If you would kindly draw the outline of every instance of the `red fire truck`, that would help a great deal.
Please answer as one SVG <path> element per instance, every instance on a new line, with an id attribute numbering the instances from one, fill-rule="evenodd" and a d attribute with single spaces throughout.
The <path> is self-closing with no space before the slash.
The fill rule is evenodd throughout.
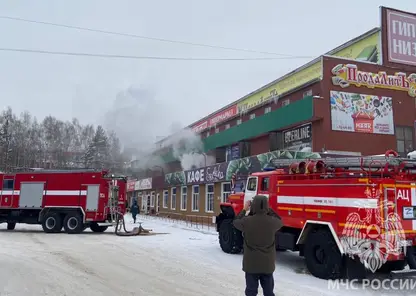
<path id="1" fill-rule="evenodd" d="M 2 185 L 0 193 L 0 223 L 7 223 L 7 230 L 14 230 L 16 223 L 41 224 L 45 233 L 60 233 L 63 228 L 66 233 L 73 234 L 80 233 L 88 227 L 95 232 L 103 232 L 110 226 L 115 225 L 119 216 L 125 213 L 126 189 L 127 179 L 122 176 L 115 176 L 106 171 L 86 170 L 38 170 L 40 171 L 22 172 L 11 174 L 0 174 L 0 181 Z"/>
<path id="2" fill-rule="evenodd" d="M 243 234 L 233 227 L 233 220 L 242 209 L 245 201 L 251 200 L 256 195 L 263 195 L 268 197 L 272 215 L 279 215 L 285 225 L 276 235 L 276 249 L 282 251 L 286 250 L 297 251 L 305 258 L 307 268 L 313 276 L 324 279 L 336 279 L 347 275 L 354 278 L 365 277 L 369 270 L 376 271 L 385 271 L 398 273 L 408 264 L 412 270 L 416 268 L 416 160 L 398 158 L 395 151 L 387 151 L 386 155 L 369 157 L 351 157 L 319 159 L 291 160 L 276 159 L 272 161 L 271 167 L 262 172 L 253 173 L 248 177 L 245 193 L 230 194 L 227 202 L 220 205 L 221 213 L 215 218 L 221 249 L 227 253 L 241 253 L 243 246 Z"/>

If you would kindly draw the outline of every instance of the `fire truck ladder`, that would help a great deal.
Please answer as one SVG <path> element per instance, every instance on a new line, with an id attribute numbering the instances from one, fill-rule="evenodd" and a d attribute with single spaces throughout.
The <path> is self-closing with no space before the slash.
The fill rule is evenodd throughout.
<path id="1" fill-rule="evenodd" d="M 293 159 L 273 159 L 270 163 L 270 167 L 266 170 L 277 169 L 285 169 L 289 168 L 290 170 L 296 166 L 299 170 L 302 166 L 306 170 L 308 163 L 314 163 L 317 171 L 322 170 L 327 171 L 332 168 L 339 168 L 351 170 L 359 170 L 363 172 L 372 173 L 379 171 L 384 173 L 391 172 L 391 169 L 396 172 L 403 171 L 411 171 L 416 172 L 416 160 L 398 157 L 397 152 L 390 150 L 384 155 L 357 157 L 356 156 L 335 158 L 328 157 L 328 158 Z"/>

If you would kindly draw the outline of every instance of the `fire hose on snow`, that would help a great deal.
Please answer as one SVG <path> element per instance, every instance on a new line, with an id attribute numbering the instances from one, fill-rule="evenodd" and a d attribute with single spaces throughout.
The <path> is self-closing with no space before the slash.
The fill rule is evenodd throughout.
<path id="1" fill-rule="evenodd" d="M 140 222 L 139 227 L 135 227 L 130 231 L 129 232 L 126 228 L 124 216 L 122 213 L 118 212 L 116 214 L 116 219 L 115 234 L 118 236 L 131 236 L 146 235 L 150 235 L 161 234 L 152 232 L 152 229 L 146 229 L 141 226 Z M 124 229 L 124 232 L 120 231 Z"/>

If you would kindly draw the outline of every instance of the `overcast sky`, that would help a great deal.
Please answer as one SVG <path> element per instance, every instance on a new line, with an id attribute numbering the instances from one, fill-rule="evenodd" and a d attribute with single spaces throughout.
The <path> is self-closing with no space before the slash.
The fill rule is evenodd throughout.
<path id="1" fill-rule="evenodd" d="M 102 123 L 104 115 L 113 107 L 116 97 L 132 86 L 143 91 L 138 97 L 125 99 L 116 105 L 124 104 L 128 112 L 122 117 L 118 111 L 116 124 L 131 132 L 132 137 L 137 136 L 142 129 L 152 130 L 151 136 L 165 136 L 172 122 L 180 123 L 184 126 L 189 124 L 296 68 L 311 59 L 296 59 L 265 61 L 169 61 L 113 59 L 44 55 L 38 54 L 0 51 L 1 104 L 5 107 L 9 105 L 17 112 L 28 110 L 40 119 L 50 114 L 64 120 L 76 117 L 83 123 Z M 239 0 L 213 0 L 207 1 L 185 0 L 111 0 L 1 0 L 0 5 L 0 15 L 167 39 L 303 56 L 317 56 L 379 25 L 379 6 L 383 5 L 409 11 L 416 11 L 415 0 L 386 1 L 374 0 L 323 1 Z M 124 55 L 208 58 L 240 58 L 273 57 L 268 55 L 200 47 L 88 32 L 51 26 L 0 19 L 0 47 Z"/>

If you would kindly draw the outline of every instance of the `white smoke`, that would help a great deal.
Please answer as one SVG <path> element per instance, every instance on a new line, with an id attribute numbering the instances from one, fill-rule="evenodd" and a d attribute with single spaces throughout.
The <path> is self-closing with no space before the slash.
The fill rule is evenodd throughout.
<path id="1" fill-rule="evenodd" d="M 105 114 L 104 125 L 106 129 L 115 131 L 119 139 L 126 154 L 130 155 L 132 161 L 136 160 L 133 165 L 137 169 L 145 169 L 163 165 L 163 160 L 159 157 L 150 155 L 154 149 L 157 136 L 168 132 L 169 119 L 171 112 L 168 112 L 169 107 L 157 100 L 152 92 L 148 89 L 136 86 L 131 86 L 117 93 L 116 97 L 110 110 Z"/>
<path id="2" fill-rule="evenodd" d="M 131 86 L 126 89 L 119 92 L 116 96 L 115 100 L 111 109 L 105 114 L 104 123 L 105 128 L 116 132 L 125 151 L 130 155 L 133 162 L 133 168 L 138 170 L 143 169 L 151 169 L 156 166 L 159 167 L 164 167 L 164 162 L 161 157 L 152 154 L 152 152 L 159 150 L 164 147 L 172 147 L 173 157 L 181 162 L 182 169 L 186 170 L 197 167 L 214 164 L 216 159 L 203 153 L 203 144 L 199 135 L 194 133 L 191 129 L 184 129 L 180 122 L 174 121 L 174 116 L 181 116 L 176 112 L 172 112 L 173 107 L 156 99 L 155 95 L 147 89 L 135 86 Z M 162 145 L 159 141 L 164 138 Z M 170 134 L 170 137 L 162 136 Z"/>
<path id="3" fill-rule="evenodd" d="M 215 163 L 215 158 L 203 152 L 203 143 L 199 135 L 195 133 L 189 128 L 185 128 L 180 130 L 174 134 L 170 137 L 165 140 L 165 145 L 172 148 L 173 157 L 179 161 L 183 170 L 189 170 L 194 168 L 207 166 Z"/>

